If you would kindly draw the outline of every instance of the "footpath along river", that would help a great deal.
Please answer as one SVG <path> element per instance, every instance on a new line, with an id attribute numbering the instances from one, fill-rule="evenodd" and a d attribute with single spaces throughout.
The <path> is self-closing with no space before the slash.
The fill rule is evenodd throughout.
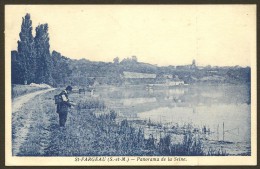
<path id="1" fill-rule="evenodd" d="M 31 124 L 31 120 L 30 119 L 32 116 L 32 111 L 28 111 L 26 112 L 21 110 L 25 104 L 31 100 L 32 99 L 39 95 L 55 90 L 54 88 L 50 88 L 52 89 L 48 89 L 35 92 L 31 93 L 15 98 L 12 102 L 12 121 L 16 121 L 16 119 L 21 118 L 21 114 L 18 113 L 25 113 L 27 114 L 22 116 L 25 117 L 25 115 L 27 119 L 25 120 L 22 126 L 18 128 L 17 126 L 16 130 L 17 129 L 14 136 L 12 138 L 12 153 L 15 157 L 19 152 L 19 150 L 21 146 L 24 142 L 26 138 Z"/>

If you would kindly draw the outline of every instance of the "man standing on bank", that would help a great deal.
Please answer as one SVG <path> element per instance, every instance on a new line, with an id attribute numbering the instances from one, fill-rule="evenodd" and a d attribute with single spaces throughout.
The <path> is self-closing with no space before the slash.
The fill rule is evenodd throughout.
<path id="1" fill-rule="evenodd" d="M 71 106 L 75 106 L 75 104 L 69 101 L 68 94 L 72 92 L 72 88 L 71 86 L 67 86 L 65 90 L 62 91 L 59 95 L 60 99 L 61 99 L 60 103 L 57 104 L 57 112 L 59 115 L 59 123 L 60 127 L 65 127 L 65 124 L 67 120 L 67 116 L 69 109 Z"/>

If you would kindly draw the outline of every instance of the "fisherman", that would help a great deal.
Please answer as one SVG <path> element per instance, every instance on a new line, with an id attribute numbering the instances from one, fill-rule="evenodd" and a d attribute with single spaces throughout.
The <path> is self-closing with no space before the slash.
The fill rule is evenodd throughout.
<path id="1" fill-rule="evenodd" d="M 69 101 L 68 94 L 72 92 L 72 88 L 71 86 L 67 86 L 65 90 L 62 91 L 59 95 L 60 99 L 61 99 L 60 103 L 57 104 L 57 112 L 59 115 L 59 123 L 60 127 L 65 127 L 65 125 L 67 118 L 68 111 L 70 107 L 75 106 L 75 104 Z"/>

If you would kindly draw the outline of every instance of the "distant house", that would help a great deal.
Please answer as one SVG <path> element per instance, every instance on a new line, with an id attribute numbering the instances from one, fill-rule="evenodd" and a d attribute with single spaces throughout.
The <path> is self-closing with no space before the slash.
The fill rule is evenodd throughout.
<path id="1" fill-rule="evenodd" d="M 190 69 L 190 65 L 179 65 L 181 66 L 176 66 L 176 69 L 181 70 L 186 70 Z"/>
<path id="2" fill-rule="evenodd" d="M 173 75 L 166 74 L 162 76 L 164 77 L 162 78 L 171 79 L 173 78 Z"/>
<path id="3" fill-rule="evenodd" d="M 170 80 L 171 79 L 167 79 L 166 81 L 166 85 L 173 86 L 184 85 L 184 81 L 178 78 L 180 77 L 176 76 L 174 78 Z"/>
<path id="4" fill-rule="evenodd" d="M 122 76 L 120 77 L 127 79 L 148 79 L 146 78 L 154 79 L 156 78 L 156 74 L 141 73 L 134 72 L 130 72 L 124 71 Z"/>
<path id="5" fill-rule="evenodd" d="M 184 85 L 184 81 L 180 80 L 181 81 L 172 81 L 166 82 L 167 85 L 172 86 Z"/>
<path id="6" fill-rule="evenodd" d="M 154 83 L 156 79 L 156 74 L 145 73 L 133 72 L 124 71 L 121 75 L 122 76 L 120 76 L 123 81 L 124 84 L 147 84 Z"/>

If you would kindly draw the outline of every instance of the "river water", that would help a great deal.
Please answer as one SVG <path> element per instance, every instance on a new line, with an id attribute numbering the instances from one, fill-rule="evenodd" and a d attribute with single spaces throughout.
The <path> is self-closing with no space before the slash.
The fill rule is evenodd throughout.
<path id="1" fill-rule="evenodd" d="M 99 87 L 94 91 L 94 95 L 105 100 L 105 104 L 110 108 L 115 109 L 123 118 L 134 119 L 150 120 L 153 122 L 164 124 L 171 124 L 180 125 L 191 124 L 196 127 L 201 128 L 204 126 L 211 131 L 211 140 L 223 140 L 238 143 L 246 143 L 250 145 L 251 136 L 250 132 L 251 130 L 250 126 L 251 112 L 250 87 L 249 85 L 217 84 L 197 84 L 195 85 L 156 88 L 152 89 L 145 86 L 103 87 Z"/>

